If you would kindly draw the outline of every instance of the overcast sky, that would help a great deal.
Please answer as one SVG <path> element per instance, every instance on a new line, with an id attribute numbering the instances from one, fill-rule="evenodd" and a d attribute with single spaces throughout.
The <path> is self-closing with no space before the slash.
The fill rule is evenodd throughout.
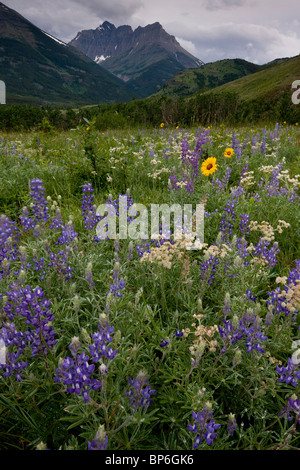
<path id="1" fill-rule="evenodd" d="M 241 58 L 261 65 L 278 57 L 291 57 L 300 54 L 300 29 L 299 0 L 107 0 L 1 0 L 4 4 L 17 11 L 41 29 L 66 42 L 74 38 L 78 32 L 84 29 L 94 29 L 106 20 L 117 26 L 128 24 L 134 29 L 158 21 L 168 33 L 174 35 L 183 47 L 205 63 L 228 58 Z"/>

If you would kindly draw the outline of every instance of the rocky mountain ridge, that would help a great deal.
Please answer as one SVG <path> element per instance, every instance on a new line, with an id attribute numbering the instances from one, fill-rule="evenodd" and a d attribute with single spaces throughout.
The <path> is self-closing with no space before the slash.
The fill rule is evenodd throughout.
<path id="1" fill-rule="evenodd" d="M 82 30 L 69 44 L 78 49 L 104 68 L 123 80 L 139 97 L 145 97 L 156 91 L 165 81 L 181 70 L 189 68 L 198 68 L 202 66 L 203 62 L 184 49 L 179 43 L 174 36 L 167 33 L 159 22 L 155 22 L 144 27 L 140 26 L 134 30 L 128 25 L 116 26 L 106 20 L 102 25 L 93 30 Z"/>
<path id="2" fill-rule="evenodd" d="M 76 105 L 109 103 L 119 101 L 129 101 L 134 94 L 125 86 L 123 82 L 108 71 L 100 67 L 80 51 L 41 30 L 17 12 L 0 2 L 0 79 L 6 83 L 7 104 L 29 104 L 42 105 L 47 104 L 68 105 L 72 106 Z"/>

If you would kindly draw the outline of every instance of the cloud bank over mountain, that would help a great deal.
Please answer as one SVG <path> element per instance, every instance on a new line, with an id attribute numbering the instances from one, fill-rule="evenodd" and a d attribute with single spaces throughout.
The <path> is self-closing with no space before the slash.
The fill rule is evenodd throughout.
<path id="1" fill-rule="evenodd" d="M 263 2 L 256 0 L 180 0 L 150 0 L 128 0 L 124 2 L 120 0 L 91 0 L 87 3 L 80 0 L 27 0 L 5 0 L 5 4 L 19 12 L 42 29 L 66 42 L 70 41 L 78 31 L 85 29 L 93 29 L 108 20 L 117 26 L 127 24 L 134 29 L 157 21 L 185 47 L 189 52 L 207 62 L 229 58 L 240 58 L 262 64 L 279 57 L 291 57 L 300 53 L 300 22 L 296 18 L 297 8 L 295 0 L 267 0 Z"/>

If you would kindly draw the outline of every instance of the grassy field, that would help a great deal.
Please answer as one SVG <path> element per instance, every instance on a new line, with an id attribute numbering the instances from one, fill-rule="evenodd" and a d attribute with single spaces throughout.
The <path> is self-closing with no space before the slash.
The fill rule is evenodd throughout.
<path id="1" fill-rule="evenodd" d="M 225 84 L 215 89 L 219 92 L 238 92 L 240 97 L 244 100 L 248 101 L 270 95 L 273 96 L 278 93 L 291 89 L 292 83 L 299 77 L 299 70 L 300 56 L 298 55 L 274 66 L 265 69 Z"/>
<path id="2" fill-rule="evenodd" d="M 299 448 L 300 396 L 299 335 L 300 285 L 300 137 L 298 125 L 277 124 L 271 127 L 206 127 L 182 128 L 159 123 L 155 129 L 110 130 L 102 132 L 87 124 L 67 132 L 2 133 L 0 140 L 0 414 L 0 450 L 194 450 L 267 450 Z M 140 203 L 150 212 L 151 204 L 204 205 L 204 239 L 193 251 L 183 226 L 183 240 L 176 239 L 173 220 L 167 227 L 162 224 L 159 237 L 112 238 L 109 226 L 106 238 L 102 240 L 96 227 L 109 221 L 96 209 L 106 203 L 115 206 L 117 227 L 121 228 L 120 201 L 127 196 L 127 229 L 134 226 Z"/>

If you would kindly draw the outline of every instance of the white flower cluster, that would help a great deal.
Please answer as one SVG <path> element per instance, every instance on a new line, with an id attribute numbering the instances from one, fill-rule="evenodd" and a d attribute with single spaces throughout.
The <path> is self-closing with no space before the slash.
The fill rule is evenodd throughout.
<path id="1" fill-rule="evenodd" d="M 240 184 L 245 187 L 249 187 L 255 184 L 253 174 L 255 172 L 251 171 L 247 171 L 249 172 L 245 172 L 243 176 L 240 181 Z"/>
<path id="2" fill-rule="evenodd" d="M 277 227 L 275 229 L 271 226 L 269 222 L 263 220 L 260 224 L 256 221 L 250 221 L 250 231 L 255 231 L 259 230 L 262 232 L 263 236 L 261 237 L 262 241 L 267 241 L 271 242 L 271 241 L 275 240 L 275 231 L 278 231 L 278 233 L 282 233 L 283 232 L 283 228 L 287 228 L 291 225 L 290 224 L 283 220 L 279 219 Z"/>
<path id="3" fill-rule="evenodd" d="M 278 174 L 277 179 L 281 181 L 288 186 L 292 188 L 298 188 L 300 185 L 300 175 L 296 175 L 293 177 L 290 176 L 289 171 L 290 170 L 283 170 Z"/>

